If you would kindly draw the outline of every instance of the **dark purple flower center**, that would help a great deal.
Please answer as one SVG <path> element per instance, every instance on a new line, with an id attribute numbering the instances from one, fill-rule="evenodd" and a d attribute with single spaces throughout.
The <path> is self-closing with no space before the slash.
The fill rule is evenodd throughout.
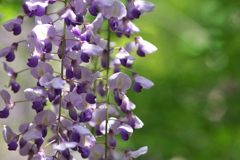
<path id="1" fill-rule="evenodd" d="M 89 13 L 94 16 L 97 16 L 98 11 L 98 7 L 94 2 L 89 8 Z"/>
<path id="2" fill-rule="evenodd" d="M 8 145 L 8 150 L 15 151 L 17 149 L 18 145 L 16 141 L 14 140 L 12 140 Z"/>
<path id="3" fill-rule="evenodd" d="M 9 115 L 9 109 L 10 108 L 6 107 L 1 111 L 0 112 L 0 118 L 7 118 Z"/>

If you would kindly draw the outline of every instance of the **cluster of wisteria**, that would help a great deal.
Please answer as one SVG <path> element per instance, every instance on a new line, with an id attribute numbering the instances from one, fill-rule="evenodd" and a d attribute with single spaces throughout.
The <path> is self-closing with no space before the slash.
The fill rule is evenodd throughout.
<path id="1" fill-rule="evenodd" d="M 19 73 L 9 66 L 14 62 L 15 54 L 19 43 L 26 43 L 30 53 L 25 63 L 29 68 L 23 70 L 36 79 L 36 86 L 24 89 L 25 101 L 32 104 L 32 108 L 37 112 L 33 121 L 21 124 L 18 133 L 14 133 L 9 126 L 4 125 L 3 130 L 4 139 L 11 151 L 19 150 L 20 155 L 25 156 L 32 160 L 47 160 L 74 159 L 72 152 L 77 151 L 82 158 L 88 158 L 92 160 L 130 160 L 146 153 L 148 148 L 145 146 L 135 151 L 123 149 L 117 147 L 116 135 L 119 134 L 123 141 L 127 141 L 132 135 L 134 130 L 143 127 L 143 122 L 132 112 L 136 107 L 126 95 L 127 90 L 131 88 L 138 93 L 143 89 L 150 89 L 154 84 L 149 80 L 130 70 L 135 59 L 130 53 L 136 52 L 139 56 L 143 57 L 156 51 L 156 47 L 139 36 L 133 35 L 140 31 L 131 21 L 139 18 L 146 12 L 154 11 L 154 4 L 140 0 L 127 0 L 123 2 L 116 0 L 25 0 L 22 5 L 23 10 L 25 14 L 4 23 L 3 28 L 17 36 L 21 34 L 23 21 L 26 17 L 35 18 L 35 25 L 24 40 L 12 43 L 11 45 L 0 50 L 0 57 L 11 63 L 2 62 L 5 70 L 10 78 L 9 86 L 15 94 L 19 91 L 20 85 L 16 80 Z M 0 111 L 0 118 L 7 118 L 17 103 L 12 100 L 8 91 L 1 89 L 0 94 L 5 104 L 5 108 Z M 118 47 L 110 41 L 111 36 L 124 37 L 131 39 L 124 47 Z M 56 12 L 51 13 L 49 7 L 54 6 L 64 6 Z M 52 155 L 45 155 L 44 149 L 53 148 Z M 52 60 L 61 65 L 60 69 L 51 65 Z M 89 23 L 90 18 L 95 19 Z"/>

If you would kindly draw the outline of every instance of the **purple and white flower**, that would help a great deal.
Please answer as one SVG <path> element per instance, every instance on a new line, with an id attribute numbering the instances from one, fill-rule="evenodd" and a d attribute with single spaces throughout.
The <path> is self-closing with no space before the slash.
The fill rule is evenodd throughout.
<path id="1" fill-rule="evenodd" d="M 10 99 L 10 95 L 6 90 L 2 90 L 1 89 L 0 94 L 5 104 L 5 108 L 1 111 L 0 112 L 0 118 L 7 118 L 9 115 L 9 110 L 13 108 L 14 104 L 14 102 L 11 102 Z"/>
<path id="2" fill-rule="evenodd" d="M 137 54 L 141 57 L 145 57 L 145 54 L 150 54 L 157 51 L 157 48 L 152 44 L 142 39 L 143 38 L 139 36 L 135 38 L 136 45 L 138 46 Z"/>
<path id="3" fill-rule="evenodd" d="M 126 157 L 125 156 L 124 160 L 132 160 L 132 158 L 136 158 L 141 155 L 144 154 L 146 154 L 148 150 L 148 148 L 149 147 L 145 146 L 143 147 L 142 147 L 139 149 L 135 151 L 131 151 L 129 150 L 125 151 Z"/>
<path id="4" fill-rule="evenodd" d="M 18 44 L 17 43 L 13 43 L 10 47 L 6 47 L 0 50 L 0 57 L 5 57 L 6 59 L 6 61 L 11 62 L 15 59 L 14 49 L 15 50 L 17 50 L 18 46 Z"/>
<path id="5" fill-rule="evenodd" d="M 21 25 L 23 21 L 23 16 L 19 16 L 15 19 L 13 19 L 8 21 L 4 23 L 3 22 L 3 27 L 9 32 L 13 32 L 14 35 L 19 35 L 21 33 L 22 29 L 21 30 Z"/>

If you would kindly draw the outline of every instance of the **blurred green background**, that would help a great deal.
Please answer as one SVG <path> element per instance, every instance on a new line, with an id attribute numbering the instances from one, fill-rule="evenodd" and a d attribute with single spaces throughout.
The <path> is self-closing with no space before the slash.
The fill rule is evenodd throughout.
<path id="1" fill-rule="evenodd" d="M 140 35 L 146 40 L 158 47 L 158 51 L 144 58 L 138 57 L 134 65 L 133 70 L 138 71 L 140 75 L 145 77 L 153 81 L 156 85 L 150 90 L 145 90 L 141 93 L 136 93 L 132 91 L 128 91 L 127 95 L 137 107 L 134 112 L 144 123 L 144 128 L 134 131 L 133 135 L 128 142 L 119 143 L 121 147 L 136 150 L 143 146 L 148 146 L 149 150 L 147 154 L 139 157 L 140 160 L 240 160 L 240 154 L 240 86 L 239 82 L 240 78 L 240 56 L 239 52 L 240 36 L 240 1 L 234 0 L 185 0 L 181 1 L 177 0 L 148 0 L 156 5 L 155 11 L 144 15 L 139 19 L 134 21 L 141 31 Z M 22 2 L 14 0 L 0 1 L 0 23 L 16 17 L 22 11 L 19 8 Z M 5 43 L 0 42 L 0 47 L 6 47 Z M 113 39 L 119 43 L 124 43 L 116 38 L 115 38 Z M 6 147 L 4 143 L 1 148 Z"/>

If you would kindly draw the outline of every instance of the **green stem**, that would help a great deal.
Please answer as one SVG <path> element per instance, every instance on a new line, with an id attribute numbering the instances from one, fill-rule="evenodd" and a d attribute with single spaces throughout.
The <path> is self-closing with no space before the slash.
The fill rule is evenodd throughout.
<path id="1" fill-rule="evenodd" d="M 99 59 L 97 55 L 96 57 L 94 57 L 95 62 L 94 63 L 94 67 L 93 72 L 95 73 L 97 70 L 98 65 L 98 61 Z M 96 90 L 97 82 L 95 79 L 93 86 L 93 91 L 96 95 Z"/>
<path id="2" fill-rule="evenodd" d="M 62 80 L 64 78 L 63 74 L 64 68 L 64 62 L 65 48 L 66 42 L 65 38 L 66 32 L 66 26 L 64 22 L 63 33 L 62 44 L 61 48 L 62 46 L 61 50 L 62 48 L 61 55 L 62 60 L 61 63 L 61 76 Z M 61 115 L 62 101 L 63 95 L 61 91 L 60 98 L 59 108 L 58 117 L 58 124 L 57 129 L 58 133 L 57 136 L 57 140 L 56 138 L 58 145 L 60 142 L 60 138 L 59 136 L 61 123 L 60 118 L 61 120 Z M 64 6 L 66 7 L 67 5 L 67 0 L 65 0 Z M 59 158 L 60 154 L 60 152 L 58 155 Z"/>
<path id="3" fill-rule="evenodd" d="M 109 84 L 108 80 L 109 76 L 110 60 L 110 36 L 111 32 L 110 27 L 110 20 L 108 20 L 108 36 L 107 40 L 108 38 L 107 49 L 108 54 L 107 61 L 106 80 L 107 78 L 106 87 L 107 85 L 106 90 L 106 117 L 105 132 L 105 160 L 107 160 L 108 154 L 107 156 L 108 152 L 108 133 L 107 135 L 108 127 L 108 118 L 109 102 L 109 93 L 108 82 Z"/>
<path id="4" fill-rule="evenodd" d="M 30 68 L 26 68 L 26 69 L 16 72 L 18 74 L 25 71 L 32 69 Z"/>

